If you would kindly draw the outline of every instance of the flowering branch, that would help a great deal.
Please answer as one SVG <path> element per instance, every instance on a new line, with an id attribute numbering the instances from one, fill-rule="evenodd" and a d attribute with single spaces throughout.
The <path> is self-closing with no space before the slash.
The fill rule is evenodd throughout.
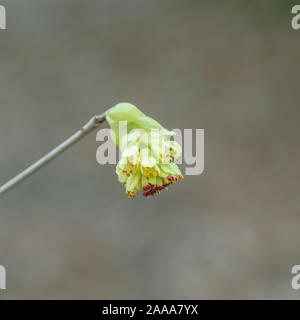
<path id="1" fill-rule="evenodd" d="M 168 141 L 167 136 L 174 135 L 175 133 L 164 128 L 160 123 L 144 114 L 135 106 L 129 103 L 120 103 L 109 109 L 103 114 L 95 116 L 77 132 L 36 162 L 16 176 L 0 187 L 0 196 L 33 174 L 49 162 L 65 151 L 84 137 L 106 120 L 110 126 L 111 130 L 111 136 L 116 145 L 119 146 L 122 152 L 122 156 L 116 167 L 116 171 L 119 180 L 126 188 L 126 192 L 130 198 L 135 198 L 136 192 L 142 189 L 144 197 L 153 196 L 184 177 L 174 161 L 180 154 L 182 150 L 180 145 L 174 141 Z M 121 124 L 125 122 L 128 126 L 125 131 L 122 128 Z"/>
<path id="2" fill-rule="evenodd" d="M 44 166 L 49 162 L 68 149 L 74 144 L 76 143 L 95 129 L 106 120 L 105 114 L 101 114 L 93 117 L 79 130 L 74 134 L 47 154 L 34 163 L 16 176 L 0 187 L 0 195 L 1 195 L 8 191 L 19 184 L 21 182 L 32 175 Z"/>

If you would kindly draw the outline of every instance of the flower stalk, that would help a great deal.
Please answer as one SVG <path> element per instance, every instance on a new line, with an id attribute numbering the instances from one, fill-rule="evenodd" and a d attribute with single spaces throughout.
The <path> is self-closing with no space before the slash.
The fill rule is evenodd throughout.
<path id="1" fill-rule="evenodd" d="M 105 121 L 105 114 L 101 114 L 93 117 L 79 130 L 74 134 L 59 145 L 37 161 L 0 187 L 0 195 L 2 195 L 8 191 L 15 187 L 20 183 L 32 175 L 48 163 L 67 150 L 73 145 L 79 141 L 87 135 Z"/>

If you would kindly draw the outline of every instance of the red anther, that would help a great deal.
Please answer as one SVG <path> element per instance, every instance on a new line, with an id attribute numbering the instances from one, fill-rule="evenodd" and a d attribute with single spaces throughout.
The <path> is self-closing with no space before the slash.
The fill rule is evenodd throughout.
<path id="1" fill-rule="evenodd" d="M 148 184 L 142 188 L 144 189 L 142 190 L 146 191 L 150 189 L 150 187 L 151 189 L 150 184 Z"/>
<path id="2" fill-rule="evenodd" d="M 166 188 L 170 185 L 175 183 L 176 181 L 180 179 L 180 177 L 178 176 L 170 176 L 166 178 L 170 181 L 160 186 L 154 185 L 150 183 L 149 183 L 141 189 L 143 189 L 144 190 L 143 195 L 145 197 L 153 196 L 160 193 L 160 191 Z"/>

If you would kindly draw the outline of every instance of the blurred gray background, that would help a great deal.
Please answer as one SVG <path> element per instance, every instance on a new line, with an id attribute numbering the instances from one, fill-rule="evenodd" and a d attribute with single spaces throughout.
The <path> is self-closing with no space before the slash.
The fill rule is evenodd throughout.
<path id="1" fill-rule="evenodd" d="M 93 133 L 31 178 L 0 199 L 0 263 L 7 269 L 7 291 L 0 291 L 0 299 L 63 299 L 183 298 L 298 299 L 300 292 L 291 288 L 291 266 L 300 264 L 299 173 L 299 131 L 300 32 L 291 29 L 291 1 L 269 1 L 89 0 L 0 0 L 6 6 L 8 29 L 0 32 L 0 143 L 0 179 L 3 183 L 69 136 L 92 116 L 122 101 L 132 102 L 168 128 L 205 128 L 205 170 L 201 176 L 186 176 L 183 181 L 154 199 L 146 200 L 139 195 L 135 200 L 128 200 L 116 177 L 114 165 L 99 166 L 95 157 L 98 145 Z"/>

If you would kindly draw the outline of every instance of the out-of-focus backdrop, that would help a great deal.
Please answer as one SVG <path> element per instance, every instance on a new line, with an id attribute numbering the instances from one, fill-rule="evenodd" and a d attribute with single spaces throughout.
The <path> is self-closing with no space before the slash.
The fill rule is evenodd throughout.
<path id="1" fill-rule="evenodd" d="M 93 133 L 31 178 L 0 199 L 0 264 L 7 268 L 7 291 L 0 291 L 0 298 L 29 299 L 179 298 L 298 299 L 300 292 L 291 289 L 291 266 L 300 264 L 299 171 L 299 135 L 300 32 L 291 28 L 291 1 L 263 1 L 97 0 L 0 0 L 7 10 L 7 31 L 0 30 L 0 144 L 0 179 L 3 183 L 69 136 L 92 116 L 122 101 L 132 102 L 168 128 L 205 128 L 205 170 L 201 176 L 188 176 L 179 184 L 149 201 L 140 196 L 129 201 L 117 179 L 114 165 L 100 166 L 96 161 L 96 150 L 99 145 Z"/>

